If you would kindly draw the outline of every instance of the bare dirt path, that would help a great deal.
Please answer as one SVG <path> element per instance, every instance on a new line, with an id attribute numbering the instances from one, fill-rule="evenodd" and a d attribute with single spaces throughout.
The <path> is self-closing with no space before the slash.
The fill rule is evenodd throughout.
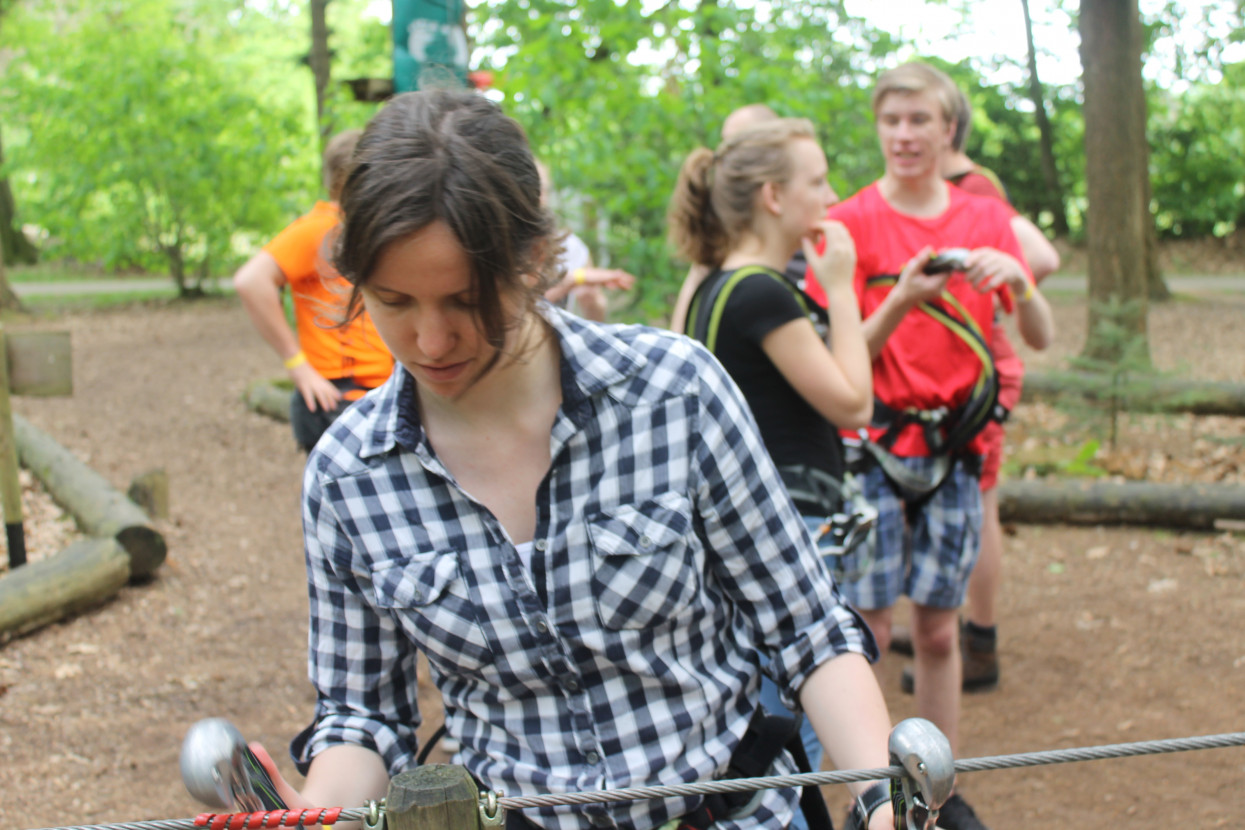
<path id="1" fill-rule="evenodd" d="M 77 389 L 71 399 L 17 400 L 15 408 L 123 489 L 135 474 L 162 465 L 170 476 L 169 559 L 153 583 L 127 588 L 109 605 L 0 648 L 0 828 L 28 828 L 192 816 L 201 810 L 180 784 L 177 759 L 184 731 L 198 718 L 223 715 L 270 748 L 289 774 L 283 746 L 306 723 L 314 698 L 305 678 L 305 596 L 297 507 L 302 460 L 285 425 L 246 412 L 239 399 L 248 381 L 280 373 L 236 304 L 232 300 L 196 305 L 70 317 Z M 1148 531 L 1020 527 L 1008 540 L 1002 686 L 996 693 L 967 698 L 960 754 L 964 757 L 1245 730 L 1245 553 L 1236 537 Z M 1235 824 L 1245 777 L 1245 748 L 968 775 L 963 788 L 992 828 L 1045 828 L 1128 820 L 1182 827 Z M 1156 361 L 1202 377 L 1239 380 L 1245 375 L 1245 299 L 1179 302 L 1153 313 Z M 1060 301 L 1061 353 L 1074 351 L 1083 335 L 1084 306 Z M 899 661 L 891 659 L 880 671 L 895 718 L 913 714 L 911 699 L 898 694 Z M 842 818 L 842 794 L 836 789 L 834 814 Z"/>

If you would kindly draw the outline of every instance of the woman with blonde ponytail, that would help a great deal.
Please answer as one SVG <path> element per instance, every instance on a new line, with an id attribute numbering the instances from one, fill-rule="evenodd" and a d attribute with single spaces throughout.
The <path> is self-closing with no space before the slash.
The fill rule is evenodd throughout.
<path id="1" fill-rule="evenodd" d="M 829 517 L 844 512 L 845 459 L 839 430 L 866 427 L 872 414 L 872 367 L 853 288 L 856 249 L 843 225 L 825 219 L 826 210 L 838 200 L 827 181 L 827 162 L 807 119 L 774 119 L 729 136 L 716 151 L 698 147 L 684 161 L 668 210 L 669 238 L 678 255 L 710 270 L 692 296 L 684 331 L 708 346 L 740 388 L 757 421 L 760 434 L 800 512 L 824 554 L 842 554 L 844 539 L 830 531 Z M 829 299 L 828 312 L 804 293 L 801 276 L 787 273 L 787 264 L 800 249 Z M 804 741 L 815 770 L 821 751 L 807 728 Z M 772 708 L 778 697 L 768 685 L 762 699 Z"/>

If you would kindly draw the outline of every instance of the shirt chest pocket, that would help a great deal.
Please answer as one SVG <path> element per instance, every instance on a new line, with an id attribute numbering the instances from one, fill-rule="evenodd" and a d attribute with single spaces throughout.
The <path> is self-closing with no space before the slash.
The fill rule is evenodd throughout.
<path id="1" fill-rule="evenodd" d="M 453 552 L 416 553 L 407 559 L 379 564 L 372 569 L 373 593 L 377 608 L 387 612 L 439 670 L 454 674 L 466 672 L 476 674 L 493 663 L 493 655 L 480 623 L 482 618 L 472 598 L 466 581 L 461 574 L 458 554 Z"/>
<path id="2" fill-rule="evenodd" d="M 700 575 L 695 553 L 697 548 L 689 542 L 692 532 L 689 501 L 679 493 L 667 495 L 638 504 L 607 507 L 589 517 L 588 528 L 593 554 L 593 588 L 601 623 L 607 628 L 616 630 L 649 628 L 670 622 L 691 605 L 700 588 Z"/>

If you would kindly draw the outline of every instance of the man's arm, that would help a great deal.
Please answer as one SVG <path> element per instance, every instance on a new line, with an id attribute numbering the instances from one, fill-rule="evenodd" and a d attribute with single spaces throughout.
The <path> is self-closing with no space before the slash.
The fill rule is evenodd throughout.
<path id="1" fill-rule="evenodd" d="M 966 276 L 979 291 L 994 291 L 1006 285 L 1017 299 L 1017 323 L 1019 332 L 1027 345 L 1036 350 L 1044 350 L 1054 339 L 1054 324 L 1053 313 L 1047 301 L 1035 284 L 1031 281 L 1023 265 L 1008 253 L 992 248 L 984 247 L 973 250 L 967 258 Z"/>
<path id="2" fill-rule="evenodd" d="M 1017 214 L 1011 218 L 1010 224 L 1024 255 L 1025 259 L 1036 282 L 1040 283 L 1045 277 L 1059 269 L 1061 263 L 1059 254 L 1053 245 L 1036 225 L 1024 216 Z"/>
<path id="3" fill-rule="evenodd" d="M 274 257 L 266 251 L 259 251 L 234 274 L 233 282 L 240 300 L 258 332 L 277 354 L 287 364 L 287 371 L 310 411 L 335 409 L 340 399 L 340 392 L 332 383 L 320 375 L 305 359 L 292 366 L 288 365 L 300 352 L 297 338 L 286 319 L 280 293 L 288 281 Z"/>

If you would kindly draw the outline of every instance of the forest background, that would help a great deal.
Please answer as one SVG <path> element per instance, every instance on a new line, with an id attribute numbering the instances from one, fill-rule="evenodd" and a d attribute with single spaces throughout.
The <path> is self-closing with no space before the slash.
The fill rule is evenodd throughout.
<path id="1" fill-rule="evenodd" d="M 205 292 L 319 196 L 319 148 L 325 134 L 365 124 L 379 104 L 354 101 L 347 80 L 391 76 L 391 36 L 386 16 L 369 0 L 0 0 L 0 227 L 6 262 L 58 262 L 103 273 L 168 273 L 186 297 Z M 661 323 L 686 266 L 673 261 L 665 241 L 665 208 L 680 162 L 695 145 L 714 145 L 723 116 L 741 103 L 765 101 L 782 114 L 810 117 L 831 160 L 831 184 L 840 195 L 850 194 L 882 173 L 868 102 L 876 72 L 913 56 L 931 60 L 964 86 L 975 109 L 968 154 L 1001 174 L 1016 207 L 1068 247 L 1084 242 L 1087 198 L 1083 83 L 1042 83 L 1028 54 L 985 55 L 954 63 L 924 54 L 882 15 L 853 16 L 844 0 L 745 2 L 617 2 L 613 0 L 481 0 L 468 5 L 466 27 L 472 48 L 470 68 L 493 73 L 491 96 L 526 127 L 535 151 L 552 167 L 562 219 L 589 242 L 598 263 L 626 268 L 641 278 L 618 318 Z M 1245 27 L 1241 0 L 1217 3 L 1145 3 L 1141 9 L 1151 213 L 1160 239 L 1202 239 L 1230 250 L 1239 245 L 1245 220 L 1245 63 L 1238 60 Z M 326 16 L 329 79 L 318 103 L 311 33 L 316 10 Z M 989 1 L 997 25 L 999 0 L 953 0 L 943 3 L 971 27 L 976 11 Z M 1078 25 L 1076 3 L 1054 5 L 1074 36 Z M 1026 27 L 1027 2 L 1014 0 L 1011 26 Z M 1187 25 L 1195 11 L 1203 25 Z"/>

